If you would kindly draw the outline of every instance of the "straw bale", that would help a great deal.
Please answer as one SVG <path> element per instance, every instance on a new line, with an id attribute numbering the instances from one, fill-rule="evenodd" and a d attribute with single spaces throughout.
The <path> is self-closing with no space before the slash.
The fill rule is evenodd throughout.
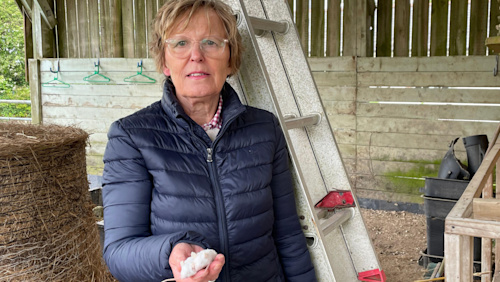
<path id="1" fill-rule="evenodd" d="M 54 125 L 34 125 L 18 123 L 0 123 L 0 281 L 113 281 L 102 259 L 99 236 L 92 210 L 86 171 L 85 147 L 88 139 L 88 133 L 75 127 L 66 127 Z"/>

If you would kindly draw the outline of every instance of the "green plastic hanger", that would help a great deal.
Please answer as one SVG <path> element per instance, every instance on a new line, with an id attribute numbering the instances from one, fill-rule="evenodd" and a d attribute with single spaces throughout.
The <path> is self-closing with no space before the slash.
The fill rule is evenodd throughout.
<path id="1" fill-rule="evenodd" d="M 98 59 L 97 63 L 94 62 L 94 66 L 97 68 L 94 72 L 94 74 L 92 74 L 83 78 L 84 81 L 91 82 L 109 82 L 111 79 L 108 77 L 104 75 L 99 73 L 100 64 L 100 60 Z"/>
<path id="2" fill-rule="evenodd" d="M 126 82 L 139 83 L 156 83 L 156 79 L 150 77 L 146 75 L 142 74 L 143 68 L 143 64 L 142 60 L 138 63 L 137 67 L 140 67 L 140 71 L 137 72 L 137 74 L 124 78 L 125 83 Z M 142 80 L 132 79 L 137 77 L 142 77 L 148 79 L 146 80 Z"/>
<path id="3" fill-rule="evenodd" d="M 46 87 L 65 88 L 69 88 L 70 86 L 71 85 L 59 79 L 59 75 L 58 77 L 59 71 L 59 60 L 58 62 L 58 67 L 57 71 L 53 71 L 51 66 L 50 71 L 51 72 L 56 74 L 56 75 L 52 80 L 42 83 L 42 87 Z"/>

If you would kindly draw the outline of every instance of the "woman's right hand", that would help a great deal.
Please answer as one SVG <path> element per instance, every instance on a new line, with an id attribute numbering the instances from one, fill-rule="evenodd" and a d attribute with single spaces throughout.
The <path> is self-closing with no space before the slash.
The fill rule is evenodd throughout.
<path id="1" fill-rule="evenodd" d="M 191 256 L 191 252 L 197 253 L 205 249 L 198 245 L 183 243 L 179 243 L 173 248 L 169 258 L 169 263 L 174 275 L 175 281 L 182 282 L 200 282 L 215 281 L 218 277 L 220 273 L 225 262 L 225 258 L 223 254 L 217 254 L 213 262 L 206 268 L 199 271 L 194 275 L 185 279 L 181 279 L 181 262 L 186 260 L 187 258 Z"/>

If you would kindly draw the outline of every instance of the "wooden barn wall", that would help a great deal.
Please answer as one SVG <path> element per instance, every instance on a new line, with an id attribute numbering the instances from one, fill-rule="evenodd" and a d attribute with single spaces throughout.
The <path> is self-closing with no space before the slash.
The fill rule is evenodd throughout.
<path id="1" fill-rule="evenodd" d="M 491 139 L 500 119 L 500 97 L 499 93 L 500 79 L 492 74 L 495 58 L 491 56 L 423 58 L 358 58 L 348 57 L 326 58 L 311 58 L 309 62 L 329 120 L 346 167 L 359 197 L 406 202 L 422 202 L 417 188 L 394 183 L 394 172 L 402 173 L 423 166 L 429 170 L 437 172 L 438 164 L 448 149 L 448 144 L 454 138 L 486 133 Z M 58 60 L 48 59 L 30 61 L 32 94 L 35 109 L 39 103 L 39 119 L 44 122 L 78 126 L 91 133 L 88 149 L 88 174 L 102 174 L 102 157 L 107 139 L 106 134 L 110 123 L 160 99 L 163 76 L 155 72 L 154 64 L 151 59 L 144 59 L 142 73 L 157 80 L 154 84 L 125 82 L 124 78 L 134 75 L 139 71 L 137 59 L 113 59 L 107 58 L 100 61 L 100 73 L 110 78 L 111 82 L 85 82 L 83 78 L 95 72 L 94 59 L 60 59 L 58 79 L 70 84 L 68 88 L 45 87 L 41 83 L 52 81 L 57 75 L 49 71 L 56 68 Z M 461 140 L 456 145 L 456 153 L 460 160 L 466 161 L 465 150 Z M 424 180 L 417 180 L 420 184 L 423 188 Z"/>
<path id="2" fill-rule="evenodd" d="M 420 195 L 419 188 L 424 186 L 424 177 L 433 175 L 420 174 L 417 178 L 406 179 L 406 172 L 423 170 L 437 175 L 439 163 L 447 151 L 449 142 L 457 137 L 485 134 L 491 139 L 500 119 L 500 77 L 492 75 L 492 70 L 496 60 L 493 56 L 458 56 L 454 57 L 392 58 L 311 58 L 309 62 L 334 134 L 347 169 L 359 197 L 406 202 L 422 202 Z M 455 145 L 455 153 L 463 163 L 467 162 L 465 150 L 461 139 Z"/>
<path id="3" fill-rule="evenodd" d="M 484 44 L 486 37 L 497 35 L 500 12 L 497 0 L 476 0 L 472 1 L 464 0 L 396 0 L 320 0 L 288 0 L 305 53 L 312 57 L 358 56 L 365 57 L 400 57 L 478 55 L 484 55 L 489 52 Z M 56 0 L 54 8 L 58 23 L 57 27 L 59 58 L 151 58 L 147 47 L 150 40 L 152 19 L 165 0 L 101 0 L 89 1 L 67 0 Z M 56 57 L 55 36 L 47 28 L 43 20 L 44 40 L 52 42 L 52 46 L 46 42 L 42 57 Z M 31 46 L 32 37 L 30 29 L 26 29 L 26 45 Z M 29 20 L 41 20 L 28 15 Z"/>

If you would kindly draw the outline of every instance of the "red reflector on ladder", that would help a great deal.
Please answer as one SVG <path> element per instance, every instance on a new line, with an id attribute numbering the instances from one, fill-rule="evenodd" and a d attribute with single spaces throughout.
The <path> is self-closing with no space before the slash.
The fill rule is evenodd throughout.
<path id="1" fill-rule="evenodd" d="M 335 190 L 331 191 L 322 199 L 315 205 L 315 208 L 321 208 L 326 209 L 330 211 L 337 209 L 349 207 L 355 207 L 354 200 L 351 191 L 347 190 Z"/>
<path id="2" fill-rule="evenodd" d="M 375 269 L 373 270 L 372 270 L 361 272 L 358 275 L 358 279 L 361 281 L 367 281 L 371 282 L 376 281 L 386 282 L 386 277 L 384 271 L 379 269 Z"/>

